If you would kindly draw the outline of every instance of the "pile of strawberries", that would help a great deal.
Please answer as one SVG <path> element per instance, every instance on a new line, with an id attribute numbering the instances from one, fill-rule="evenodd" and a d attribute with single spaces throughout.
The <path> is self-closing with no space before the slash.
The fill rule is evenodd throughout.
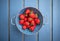
<path id="1" fill-rule="evenodd" d="M 38 18 L 38 14 L 36 13 L 34 13 L 34 11 L 29 9 L 25 9 L 27 10 L 23 13 L 25 14 L 20 14 L 19 17 L 19 24 L 22 25 L 22 29 L 24 30 L 28 29 L 33 32 L 36 27 L 36 25 L 40 24 L 40 19 Z"/>

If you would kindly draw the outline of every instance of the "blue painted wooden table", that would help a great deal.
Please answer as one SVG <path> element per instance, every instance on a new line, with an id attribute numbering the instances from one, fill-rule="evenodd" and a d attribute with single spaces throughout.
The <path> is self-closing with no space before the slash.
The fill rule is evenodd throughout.
<path id="1" fill-rule="evenodd" d="M 10 41 L 50 41 L 50 0 L 0 0 L 0 41 L 9 41 L 10 40 Z M 35 34 L 35 35 L 26 35 L 20 32 L 17 28 L 16 25 L 13 25 L 11 24 L 11 19 L 13 16 L 16 16 L 18 12 L 19 11 L 22 10 L 23 8 L 25 8 L 25 7 L 34 7 L 34 8 L 37 8 L 42 14 L 43 15 L 43 23 L 44 24 L 40 30 L 38 34 Z M 53 39 L 54 41 L 59 41 L 59 39 L 60 38 L 59 35 L 60 33 L 58 33 L 60 31 L 58 28 L 59 28 L 59 25 L 57 25 L 58 24 L 58 22 L 56 22 L 58 20 L 59 17 L 58 18 L 56 17 L 55 16 L 57 15 L 57 16 L 60 16 L 56 14 L 58 12 L 58 13 L 60 13 L 59 11 L 59 9 L 57 9 L 57 7 L 59 8 L 58 6 L 60 5 L 57 6 L 57 7 L 56 7 L 57 4 L 55 5 L 56 1 L 58 2 L 59 5 L 59 3 L 58 0 L 56 0 L 53 2 L 54 4 L 53 4 L 55 7 L 53 9 L 54 10 L 53 14 L 54 15 L 53 18 L 54 18 L 53 20 L 54 22 L 53 22 L 54 25 L 53 25 L 54 27 L 53 27 Z M 58 10 L 57 12 L 55 11 Z M 57 18 L 57 20 L 55 18 Z M 56 28 L 57 30 L 55 30 Z M 9 9 L 9 8 L 11 8 Z M 58 28 L 57 27 L 58 26 Z M 58 37 L 56 38 L 56 37 Z M 56 9 L 55 9 L 56 8 Z M 56 13 L 55 13 L 56 12 Z M 59 19 L 60 20 L 60 19 Z M 56 22 L 56 23 L 55 23 Z M 56 23 L 57 23 L 57 24 Z M 57 31 L 58 31 L 58 32 Z"/>

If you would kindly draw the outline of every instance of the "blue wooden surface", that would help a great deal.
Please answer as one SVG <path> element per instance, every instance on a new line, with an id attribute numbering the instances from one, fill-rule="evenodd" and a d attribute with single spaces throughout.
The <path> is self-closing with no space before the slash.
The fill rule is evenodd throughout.
<path id="1" fill-rule="evenodd" d="M 43 25 L 41 29 L 40 28 L 39 37 L 39 41 L 50 41 L 50 0 L 39 0 L 39 9 L 41 12 L 43 16 L 43 20 L 45 25 Z"/>
<path id="2" fill-rule="evenodd" d="M 8 6 L 8 1 L 6 0 L 0 0 L 0 41 L 8 41 L 8 8 L 7 10 Z"/>
<path id="3" fill-rule="evenodd" d="M 13 16 L 17 16 L 16 15 L 21 8 L 22 10 L 22 0 L 10 0 L 10 18 L 15 17 Z M 16 26 L 10 24 L 10 41 L 22 41 L 22 33 L 18 30 Z"/>
<path id="4" fill-rule="evenodd" d="M 60 41 L 60 0 L 53 0 L 53 41 Z"/>
<path id="5" fill-rule="evenodd" d="M 45 21 L 46 19 L 46 17 L 47 15 L 47 24 L 45 24 L 46 22 L 44 21 L 44 23 L 45 25 L 43 25 L 39 32 L 39 41 L 50 41 L 50 22 L 49 24 L 50 20 L 50 0 L 39 0 L 39 9 L 44 17 L 45 17 L 44 19 Z M 0 0 L 0 41 L 8 41 L 8 0 Z M 60 13 L 59 15 L 60 11 L 60 0 L 53 0 L 53 41 L 60 41 L 60 31 L 59 33 L 60 29 L 60 21 L 59 23 L 60 19 Z M 19 10 L 23 8 L 22 3 L 23 5 L 23 1 L 21 0 L 10 0 L 10 19 L 17 14 Z M 10 41 L 22 41 L 22 33 L 18 30 L 16 26 L 11 25 L 11 22 L 10 24 Z M 31 4 L 31 0 L 25 0 L 25 7 L 33 7 L 37 8 L 36 5 L 37 4 L 35 0 L 32 0 L 32 2 Z M 36 41 L 36 35 L 30 35 L 32 36 L 25 35 L 25 41 Z"/>

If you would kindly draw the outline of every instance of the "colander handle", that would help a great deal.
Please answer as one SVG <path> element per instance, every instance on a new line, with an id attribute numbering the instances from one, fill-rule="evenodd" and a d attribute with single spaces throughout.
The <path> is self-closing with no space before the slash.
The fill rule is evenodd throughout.
<path id="1" fill-rule="evenodd" d="M 11 24 L 14 25 L 16 24 L 14 23 L 15 21 L 15 16 L 11 18 Z M 14 18 L 14 22 L 13 21 Z"/>

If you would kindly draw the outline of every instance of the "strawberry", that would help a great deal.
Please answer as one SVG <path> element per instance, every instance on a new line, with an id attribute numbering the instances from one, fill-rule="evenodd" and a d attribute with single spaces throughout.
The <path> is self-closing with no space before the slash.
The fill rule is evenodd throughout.
<path id="1" fill-rule="evenodd" d="M 27 22 L 24 22 L 24 25 L 29 26 L 29 22 L 25 21 Z"/>
<path id="2" fill-rule="evenodd" d="M 36 18 L 38 19 L 35 19 L 36 24 L 40 24 L 40 19 Z"/>
<path id="3" fill-rule="evenodd" d="M 28 25 L 27 28 L 30 28 L 30 25 Z"/>
<path id="4" fill-rule="evenodd" d="M 34 26 L 36 25 L 32 26 L 28 29 L 33 32 L 36 26 Z"/>
<path id="5" fill-rule="evenodd" d="M 31 25 L 36 25 L 34 20 L 32 20 L 31 23 Z"/>
<path id="6" fill-rule="evenodd" d="M 30 28 L 30 25 L 27 27 Z"/>
<path id="7" fill-rule="evenodd" d="M 38 18 L 38 14 L 35 14 L 35 18 Z"/>
<path id="8" fill-rule="evenodd" d="M 25 23 L 24 21 L 24 26 L 25 24 L 27 28 L 30 28 L 30 23 L 26 21 Z"/>
<path id="9" fill-rule="evenodd" d="M 24 21 L 27 21 L 27 18 L 25 16 Z"/>
<path id="10" fill-rule="evenodd" d="M 26 17 L 22 14 L 20 15 L 19 16 L 20 19 L 24 19 Z"/>
<path id="11" fill-rule="evenodd" d="M 32 13 L 28 15 L 32 18 L 35 18 L 35 14 L 33 13 Z"/>
<path id="12" fill-rule="evenodd" d="M 26 14 L 29 14 L 30 12 L 30 10 L 28 8 L 26 11 Z"/>
<path id="13" fill-rule="evenodd" d="M 24 22 L 24 20 L 19 20 L 19 24 L 23 24 Z"/>
<path id="14" fill-rule="evenodd" d="M 30 16 L 28 19 L 29 23 L 30 22 L 33 20 Z"/>
<path id="15" fill-rule="evenodd" d="M 27 13 L 26 15 L 25 13 L 25 17 L 28 17 Z"/>
<path id="16" fill-rule="evenodd" d="M 24 30 L 26 30 L 26 26 L 25 25 L 21 28 Z"/>

